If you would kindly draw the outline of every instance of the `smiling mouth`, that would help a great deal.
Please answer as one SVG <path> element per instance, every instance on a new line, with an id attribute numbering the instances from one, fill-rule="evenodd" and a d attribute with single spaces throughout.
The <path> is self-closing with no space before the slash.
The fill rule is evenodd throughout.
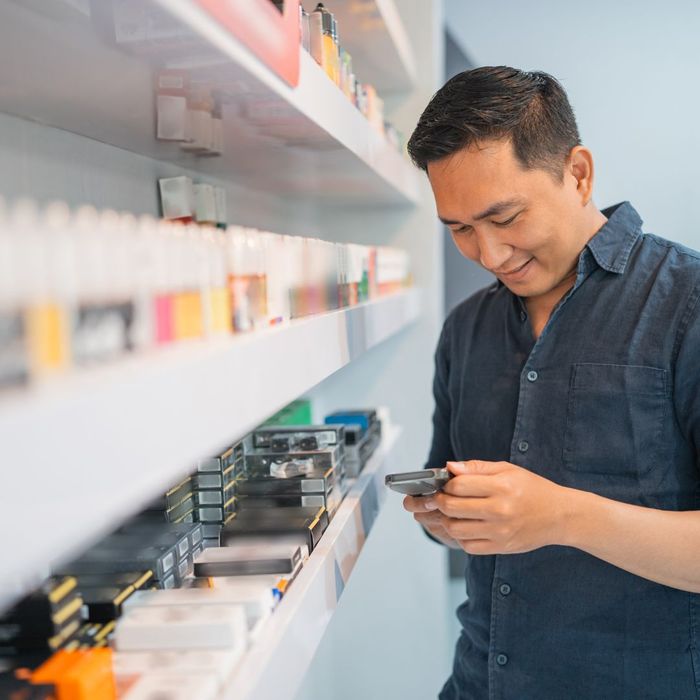
<path id="1" fill-rule="evenodd" d="M 501 275 L 512 275 L 519 272 L 525 268 L 534 258 L 531 258 L 521 265 L 509 271 L 498 272 L 494 274 Z"/>

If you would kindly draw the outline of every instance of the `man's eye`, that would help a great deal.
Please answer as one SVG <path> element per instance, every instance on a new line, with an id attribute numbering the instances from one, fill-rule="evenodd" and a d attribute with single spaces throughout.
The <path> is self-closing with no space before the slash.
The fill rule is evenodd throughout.
<path id="1" fill-rule="evenodd" d="M 519 212 L 514 215 L 508 219 L 504 221 L 493 221 L 492 223 L 497 226 L 507 226 L 512 223 L 513 223 L 516 218 L 518 217 L 520 212 Z"/>
<path id="2" fill-rule="evenodd" d="M 456 234 L 465 233 L 471 230 L 471 226 L 461 226 L 461 227 L 454 229 L 452 229 L 452 232 Z"/>

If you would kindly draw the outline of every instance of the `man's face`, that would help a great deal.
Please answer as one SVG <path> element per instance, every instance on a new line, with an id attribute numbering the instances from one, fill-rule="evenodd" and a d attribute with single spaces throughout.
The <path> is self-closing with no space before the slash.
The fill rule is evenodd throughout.
<path id="1" fill-rule="evenodd" d="M 540 169 L 526 170 L 518 163 L 509 140 L 482 142 L 428 165 L 428 174 L 435 198 L 438 215 L 450 230 L 455 243 L 462 254 L 490 271 L 514 293 L 522 297 L 537 297 L 557 287 L 572 271 L 582 248 L 581 237 L 583 202 L 574 176 L 563 168 L 564 182 L 557 181 L 551 173 Z"/>

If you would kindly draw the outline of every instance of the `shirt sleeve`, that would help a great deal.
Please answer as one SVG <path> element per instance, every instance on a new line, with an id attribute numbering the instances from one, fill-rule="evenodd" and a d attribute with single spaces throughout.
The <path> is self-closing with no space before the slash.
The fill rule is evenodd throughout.
<path id="1" fill-rule="evenodd" d="M 435 404 L 432 420 L 433 430 L 431 446 L 425 468 L 443 468 L 447 461 L 454 460 L 454 456 L 450 436 L 451 400 L 449 395 L 448 384 L 450 365 L 450 356 L 449 319 L 445 323 L 442 330 L 435 354 L 435 371 L 433 383 L 433 392 Z M 445 545 L 424 529 L 426 537 L 441 545 Z"/>
<path id="2" fill-rule="evenodd" d="M 681 330 L 682 335 L 675 365 L 674 388 L 674 398 L 677 420 L 686 439 L 693 447 L 696 462 L 700 468 L 698 457 L 700 445 L 700 363 L 698 359 L 700 355 L 700 288 L 697 288 L 691 298 L 685 317 L 686 321 Z"/>
<path id="3" fill-rule="evenodd" d="M 435 371 L 433 383 L 433 392 L 435 405 L 432 420 L 433 431 L 431 446 L 425 468 L 443 468 L 447 461 L 455 460 L 450 437 L 451 410 L 452 402 L 448 391 L 450 366 L 450 336 L 448 319 L 443 327 L 435 354 Z"/>

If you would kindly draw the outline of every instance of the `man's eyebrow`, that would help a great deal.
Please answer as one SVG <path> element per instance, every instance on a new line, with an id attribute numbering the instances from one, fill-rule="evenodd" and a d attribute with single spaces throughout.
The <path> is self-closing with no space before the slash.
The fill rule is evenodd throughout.
<path id="1" fill-rule="evenodd" d="M 512 198 L 512 199 L 500 201 L 493 204 L 472 218 L 476 221 L 478 221 L 488 217 L 501 214 L 515 206 L 524 204 L 524 200 L 521 198 Z M 439 220 L 444 224 L 448 226 L 458 224 L 463 224 L 464 222 L 446 219 L 439 215 Z"/>

